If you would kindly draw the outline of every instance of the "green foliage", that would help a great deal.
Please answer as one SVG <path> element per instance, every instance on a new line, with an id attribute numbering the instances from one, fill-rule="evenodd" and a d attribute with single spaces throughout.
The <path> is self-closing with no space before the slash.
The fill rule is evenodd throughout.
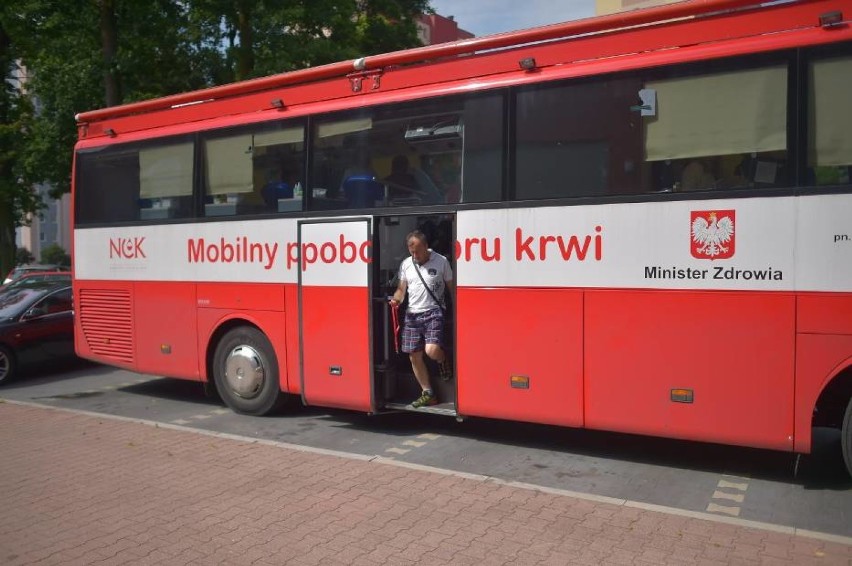
<path id="1" fill-rule="evenodd" d="M 53 197 L 69 191 L 73 148 L 77 136 L 75 114 L 107 106 L 136 101 L 418 45 L 415 18 L 420 13 L 430 11 L 427 0 L 168 0 L 5 0 L 0 7 L 0 64 L 8 77 L 18 60 L 28 69 L 24 93 L 7 83 L 0 104 L 0 269 L 8 269 L 14 258 L 14 229 L 42 207 L 39 196 L 29 188 L 36 182 L 50 183 Z"/>
<path id="2" fill-rule="evenodd" d="M 17 78 L 24 74 L 18 63 L 19 53 L 6 28 L 4 19 L 0 18 L 0 66 L 8 80 L 3 81 L 0 91 L 0 273 L 8 273 L 15 264 L 15 229 L 26 222 L 28 215 L 37 212 L 42 205 L 40 198 L 32 188 L 32 178 L 27 175 L 25 148 L 27 134 L 31 127 L 33 118 L 32 108 L 27 97 L 23 95 L 18 87 L 20 83 Z M 5 14 L 6 6 L 0 8 L 0 16 Z"/>
<path id="3" fill-rule="evenodd" d="M 64 266 L 70 266 L 71 262 L 71 258 L 69 254 L 67 254 L 63 248 L 57 244 L 52 244 L 42 249 L 41 256 L 41 263 L 46 264 L 52 264 Z"/>
<path id="4" fill-rule="evenodd" d="M 35 258 L 30 251 L 25 248 L 17 248 L 15 255 L 15 261 L 14 265 L 22 265 L 26 264 L 33 263 Z"/>

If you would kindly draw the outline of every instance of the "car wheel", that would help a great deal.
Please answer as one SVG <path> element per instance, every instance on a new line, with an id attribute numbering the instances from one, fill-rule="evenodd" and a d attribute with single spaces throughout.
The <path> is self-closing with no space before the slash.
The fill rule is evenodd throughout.
<path id="1" fill-rule="evenodd" d="M 13 379 L 16 373 L 17 363 L 14 353 L 12 350 L 4 346 L 0 346 L 0 385 L 7 383 Z"/>
<path id="2" fill-rule="evenodd" d="M 217 345 L 213 360 L 213 375 L 218 392 L 226 404 L 235 412 L 252 415 L 265 415 L 278 408 L 285 397 L 280 390 L 278 364 L 272 345 L 264 334 L 254 327 L 244 326 L 232 329 L 225 334 Z"/>

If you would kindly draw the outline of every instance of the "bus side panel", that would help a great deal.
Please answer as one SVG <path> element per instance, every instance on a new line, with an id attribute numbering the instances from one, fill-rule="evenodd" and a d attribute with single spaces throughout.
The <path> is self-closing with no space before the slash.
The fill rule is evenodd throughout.
<path id="1" fill-rule="evenodd" d="M 199 283 L 197 289 L 197 303 L 199 307 L 226 309 L 238 311 L 276 311 L 283 312 L 285 308 L 285 292 L 283 284 L 257 283 Z"/>
<path id="2" fill-rule="evenodd" d="M 811 449 L 813 412 L 817 400 L 825 387 L 833 376 L 852 362 L 852 335 L 799 334 L 797 338 L 796 357 L 796 391 L 795 452 L 809 453 Z"/>
<path id="3" fill-rule="evenodd" d="M 368 315 L 369 294 L 367 287 L 337 287 L 303 286 L 302 291 L 302 335 L 304 372 L 304 386 L 303 395 L 307 404 L 367 411 L 371 410 L 371 379 Z"/>
<path id="4" fill-rule="evenodd" d="M 794 386 L 795 296 L 781 293 L 612 291 L 602 290 L 586 292 L 585 351 L 586 426 L 592 428 L 786 450 L 793 449 L 793 400 Z M 674 402 L 673 389 L 691 389 L 693 402 Z"/>
<path id="5" fill-rule="evenodd" d="M 799 294 L 797 302 L 797 328 L 799 333 L 830 334 L 841 334 L 852 335 L 852 295 L 810 294 Z"/>
<path id="6" fill-rule="evenodd" d="M 460 287 L 457 291 L 457 358 L 458 386 L 457 409 L 460 414 L 571 426 L 583 426 L 582 353 L 582 326 L 583 308 L 582 291 L 542 289 L 480 289 Z M 512 387 L 512 375 L 529 377 L 529 388 Z"/>
<path id="7" fill-rule="evenodd" d="M 135 282 L 133 286 L 134 305 L 136 325 L 135 354 L 137 362 L 136 370 L 142 373 L 167 375 L 171 377 L 195 380 L 202 380 L 197 347 L 196 304 L 196 283 L 174 282 Z"/>

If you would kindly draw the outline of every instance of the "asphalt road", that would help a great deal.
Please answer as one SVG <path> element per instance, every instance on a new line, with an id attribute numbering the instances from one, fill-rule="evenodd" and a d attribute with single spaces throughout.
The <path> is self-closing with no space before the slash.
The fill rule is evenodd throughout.
<path id="1" fill-rule="evenodd" d="M 481 419 L 468 419 L 461 423 L 443 416 L 403 413 L 370 416 L 358 413 L 302 406 L 297 400 L 275 417 L 249 417 L 233 414 L 217 398 L 206 396 L 202 384 L 142 375 L 107 367 L 83 364 L 55 368 L 35 368 L 24 378 L 0 389 L 0 398 L 172 424 L 194 428 L 360 454 L 390 457 L 403 461 L 571 491 L 630 500 L 852 537 L 852 481 L 844 469 L 837 431 L 817 430 L 814 452 L 797 460 L 794 455 L 771 451 Z"/>

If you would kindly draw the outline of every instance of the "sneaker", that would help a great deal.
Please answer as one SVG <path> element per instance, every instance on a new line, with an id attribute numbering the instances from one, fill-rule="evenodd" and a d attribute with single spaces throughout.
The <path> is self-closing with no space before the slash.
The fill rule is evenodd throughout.
<path id="1" fill-rule="evenodd" d="M 437 400 L 434 395 L 431 391 L 428 390 L 423 392 L 421 396 L 416 400 L 411 403 L 412 408 L 420 408 L 426 406 L 433 405 L 437 404 Z"/>
<path id="2" fill-rule="evenodd" d="M 438 364 L 439 373 L 440 377 L 443 381 L 449 381 L 452 377 L 453 372 L 452 369 L 452 365 L 448 357 L 445 357 L 443 361 Z"/>

